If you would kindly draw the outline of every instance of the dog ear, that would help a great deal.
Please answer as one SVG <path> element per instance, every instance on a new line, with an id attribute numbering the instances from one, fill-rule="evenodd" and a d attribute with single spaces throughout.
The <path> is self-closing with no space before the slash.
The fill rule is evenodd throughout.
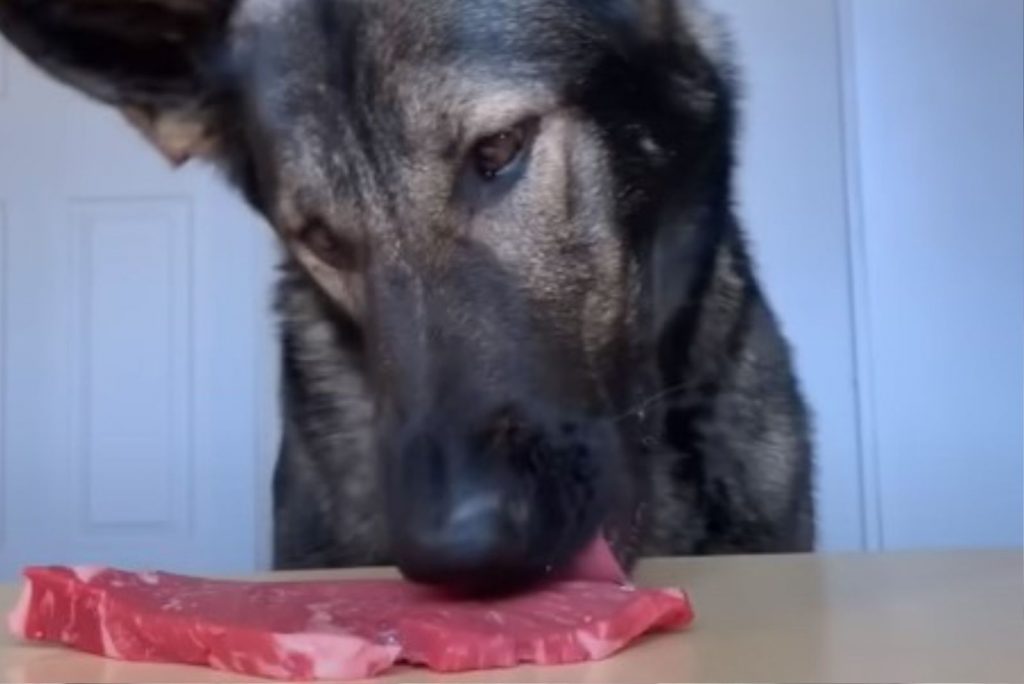
<path id="1" fill-rule="evenodd" d="M 209 109 L 213 86 L 209 77 L 212 58 L 223 41 L 233 0 L 0 0 L 0 33 L 45 73 L 93 98 L 120 109 L 127 117 L 171 162 L 178 165 L 210 143 Z"/>
<path id="2" fill-rule="evenodd" d="M 663 45 L 670 45 L 677 49 L 691 49 L 701 53 L 719 68 L 728 68 L 732 61 L 730 41 L 721 16 L 709 9 L 703 0 L 632 0 L 636 13 L 636 24 L 643 36 L 650 42 Z"/>

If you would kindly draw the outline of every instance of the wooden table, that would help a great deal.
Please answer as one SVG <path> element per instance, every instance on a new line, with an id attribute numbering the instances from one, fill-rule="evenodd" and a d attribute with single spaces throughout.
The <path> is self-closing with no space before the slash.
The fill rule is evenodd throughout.
<path id="1" fill-rule="evenodd" d="M 440 677 L 423 670 L 403 669 L 375 681 L 552 682 L 891 682 L 895 681 L 1024 682 L 1024 565 L 1020 551 L 817 556 L 739 557 L 704 559 L 654 559 L 642 563 L 636 576 L 639 584 L 682 586 L 692 594 L 698 620 L 688 632 L 652 637 L 601 663 L 544 669 L 532 667 Z M 0 680 L 7 682 L 213 682 L 245 680 L 202 668 L 129 664 L 47 647 L 19 645 L 4 635 L 0 639 Z M 304 573 L 307 577 L 392 575 L 390 570 Z M 17 587 L 0 586 L 0 607 L 6 612 L 14 603 Z"/>

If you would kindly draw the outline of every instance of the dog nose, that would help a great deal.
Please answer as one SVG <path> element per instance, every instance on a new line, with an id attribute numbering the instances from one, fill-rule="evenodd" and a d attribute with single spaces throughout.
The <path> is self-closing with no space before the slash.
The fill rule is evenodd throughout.
<path id="1" fill-rule="evenodd" d="M 487 419 L 473 423 L 478 429 L 456 429 L 450 420 L 421 421 L 405 433 L 394 462 L 389 483 L 392 548 L 397 566 L 409 580 L 469 589 L 523 581 L 537 574 L 544 562 L 530 557 L 531 542 L 536 536 L 535 519 L 531 517 L 533 488 L 515 469 L 516 451 L 523 446 L 509 443 L 510 419 L 507 414 L 491 412 Z"/>
<path id="2" fill-rule="evenodd" d="M 497 493 L 477 493 L 455 503 L 439 516 L 427 516 L 406 522 L 404 537 L 397 549 L 397 563 L 401 571 L 408 579 L 419 582 L 444 585 L 470 591 L 489 589 L 525 580 L 529 572 L 524 560 L 521 529 Z"/>
<path id="3" fill-rule="evenodd" d="M 522 404 L 479 413 L 468 410 L 431 415 L 429 419 L 410 422 L 395 433 L 387 459 L 388 518 L 393 559 L 407 579 L 470 592 L 511 590 L 538 580 L 568 562 L 573 554 L 592 537 L 610 502 L 612 450 L 616 443 L 606 422 L 583 420 L 574 414 Z M 483 416 L 470 421 L 468 415 Z"/>

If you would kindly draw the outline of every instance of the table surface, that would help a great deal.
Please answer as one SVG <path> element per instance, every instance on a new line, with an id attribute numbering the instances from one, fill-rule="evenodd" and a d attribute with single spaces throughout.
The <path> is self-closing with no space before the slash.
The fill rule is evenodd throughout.
<path id="1" fill-rule="evenodd" d="M 1020 551 L 970 551 L 966 552 L 857 555 L 740 556 L 691 559 L 650 559 L 639 564 L 635 579 L 639 585 L 683 587 L 690 593 L 698 618 L 688 631 L 651 636 L 603 662 L 548 668 L 526 667 L 441 677 L 425 670 L 402 668 L 374 681 L 545 682 L 881 682 L 904 681 L 1024 682 L 1024 562 Z M 23 682 L 223 682 L 252 681 L 201 668 L 123 663 L 56 648 L 19 644 L 6 635 L 0 637 L 0 680 Z M 394 576 L 389 569 L 277 574 L 277 578 Z M 0 586 L 0 608 L 5 612 L 15 604 L 17 586 Z"/>

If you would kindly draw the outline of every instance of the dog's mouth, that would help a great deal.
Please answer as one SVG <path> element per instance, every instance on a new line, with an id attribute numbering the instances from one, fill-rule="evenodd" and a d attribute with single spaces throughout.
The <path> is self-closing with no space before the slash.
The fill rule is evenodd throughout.
<path id="1" fill-rule="evenodd" d="M 555 570 L 548 569 L 544 575 L 525 582 L 509 581 L 507 575 L 499 579 L 492 575 L 473 574 L 461 576 L 455 581 L 433 584 L 435 589 L 447 595 L 459 598 L 479 599 L 513 595 L 543 586 L 550 582 L 582 581 L 600 583 L 629 584 L 629 577 L 615 556 L 604 534 L 598 533 L 567 565 Z"/>
<path id="2" fill-rule="evenodd" d="M 615 556 L 603 533 L 599 533 L 573 560 L 565 569 L 557 574 L 557 579 L 566 580 L 580 580 L 604 582 L 626 583 L 629 578 Z"/>

